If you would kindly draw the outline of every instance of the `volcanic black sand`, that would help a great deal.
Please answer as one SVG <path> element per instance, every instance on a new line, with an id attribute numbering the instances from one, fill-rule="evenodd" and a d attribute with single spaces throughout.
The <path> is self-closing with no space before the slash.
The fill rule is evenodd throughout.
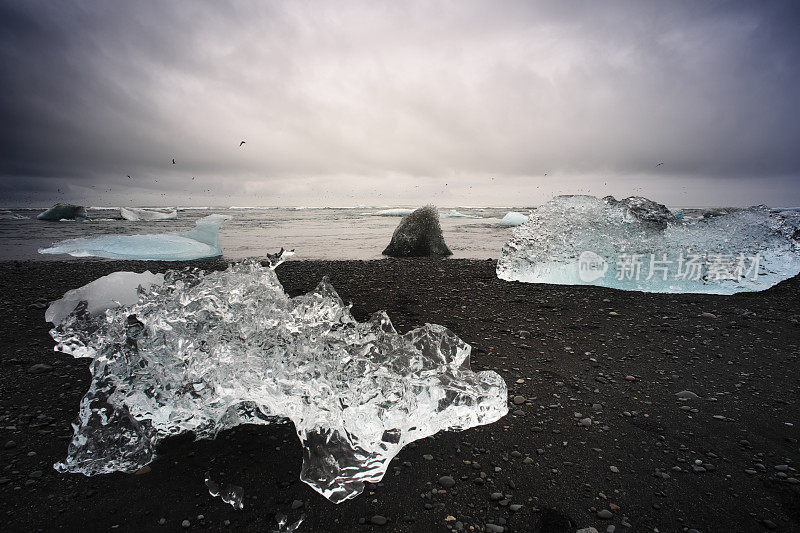
<path id="1" fill-rule="evenodd" d="M 353 500 L 334 506 L 299 480 L 302 450 L 291 425 L 237 427 L 211 442 L 180 438 L 166 442 L 148 472 L 138 475 L 114 474 L 91 477 L 58 474 L 51 465 L 64 459 L 79 401 L 89 385 L 89 361 L 55 353 L 44 318 L 44 303 L 114 270 L 173 269 L 177 264 L 134 262 L 0 262 L 3 283 L 0 403 L 0 531 L 55 530 L 181 530 L 186 519 L 191 529 L 268 531 L 277 528 L 276 513 L 288 514 L 290 521 L 306 513 L 299 531 L 502 531 L 560 532 L 593 527 L 602 533 L 612 524 L 618 531 L 800 531 L 799 433 L 800 279 L 795 278 L 762 293 L 725 296 L 643 294 L 598 288 L 533 285 L 497 280 L 494 261 L 391 259 L 365 262 L 290 262 L 278 267 L 279 278 L 292 296 L 308 291 L 326 274 L 360 321 L 384 308 L 402 333 L 426 322 L 444 324 L 473 346 L 472 368 L 497 370 L 508 383 L 510 414 L 496 423 L 462 432 L 445 432 L 406 447 L 392 462 L 384 480 Z M 245 508 L 240 512 L 208 494 L 202 476 L 209 471 L 244 488 Z M 207 269 L 226 267 L 222 261 L 192 263 Z M 675 393 L 688 390 L 700 397 L 681 401 Z M 456 485 L 445 490 L 439 479 L 451 475 Z"/>

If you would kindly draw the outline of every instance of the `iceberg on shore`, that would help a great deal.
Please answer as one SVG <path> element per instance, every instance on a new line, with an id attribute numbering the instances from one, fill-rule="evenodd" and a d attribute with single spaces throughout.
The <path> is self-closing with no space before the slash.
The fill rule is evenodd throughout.
<path id="1" fill-rule="evenodd" d="M 177 219 L 177 208 L 170 210 L 165 210 L 142 208 L 130 208 L 120 207 L 120 215 L 123 219 L 131 221 L 148 221 L 174 219 Z"/>
<path id="2" fill-rule="evenodd" d="M 197 438 L 214 438 L 222 431 L 241 424 L 268 424 L 292 421 L 304 449 L 301 479 L 335 504 L 361 494 L 366 483 L 381 481 L 392 458 L 407 444 L 445 430 L 462 430 L 496 421 L 507 413 L 507 386 L 495 371 L 472 372 L 468 366 L 471 347 L 443 326 L 429 324 L 400 335 L 384 311 L 376 313 L 367 322 L 357 322 L 326 278 L 310 293 L 289 299 L 273 270 L 253 261 L 231 265 L 226 271 L 207 273 L 187 270 L 167 272 L 163 283 L 140 289 L 137 303 L 93 315 L 81 304 L 51 331 L 57 350 L 78 357 L 92 357 L 92 383 L 82 400 L 66 460 L 53 466 L 59 471 L 92 475 L 117 471 L 133 472 L 154 460 L 157 443 L 169 436 L 193 431 Z M 83 296 L 93 297 L 86 286 Z"/>
<path id="3" fill-rule="evenodd" d="M 82 206 L 64 203 L 57 203 L 52 207 L 45 211 L 37 215 L 37 219 L 47 221 L 74 220 L 83 220 L 87 218 L 86 209 Z"/>
<path id="4" fill-rule="evenodd" d="M 523 224 L 528 221 L 528 217 L 522 213 L 516 212 L 511 211 L 506 214 L 500 222 L 500 225 L 505 226 L 518 226 Z"/>
<path id="5" fill-rule="evenodd" d="M 70 239 L 58 242 L 47 248 L 38 249 L 41 254 L 67 254 L 77 257 L 98 257 L 114 259 L 180 261 L 222 256 L 222 251 L 218 236 L 220 225 L 231 217 L 227 215 L 213 214 L 196 220 L 196 228 L 189 232 L 177 234 L 111 235 Z"/>
<path id="6" fill-rule="evenodd" d="M 395 257 L 449 256 L 453 254 L 445 243 L 437 209 L 431 205 L 427 205 L 416 210 L 402 219 L 393 233 L 390 243 L 381 254 Z"/>
<path id="7" fill-rule="evenodd" d="M 514 229 L 510 240 L 504 245 L 496 268 L 499 279 L 536 283 L 590 285 L 649 292 L 730 294 L 745 291 L 761 291 L 800 273 L 800 235 L 796 220 L 774 213 L 762 206 L 727 212 L 694 221 L 681 220 L 660 204 L 638 197 L 618 201 L 611 197 L 601 199 L 591 196 L 559 196 L 533 211 L 527 223 Z"/>

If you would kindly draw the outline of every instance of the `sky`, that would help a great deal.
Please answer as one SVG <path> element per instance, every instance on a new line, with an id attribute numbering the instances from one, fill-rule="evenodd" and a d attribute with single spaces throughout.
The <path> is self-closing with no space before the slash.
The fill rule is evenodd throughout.
<path id="1" fill-rule="evenodd" d="M 672 206 L 751 205 L 800 206 L 800 4 L 792 1 L 437 1 L 289 2 L 0 0 L 0 205 L 46 206 L 61 200 L 86 205 L 341 206 L 414 205 L 431 202 L 441 206 L 536 206 L 558 194 L 641 195 Z"/>

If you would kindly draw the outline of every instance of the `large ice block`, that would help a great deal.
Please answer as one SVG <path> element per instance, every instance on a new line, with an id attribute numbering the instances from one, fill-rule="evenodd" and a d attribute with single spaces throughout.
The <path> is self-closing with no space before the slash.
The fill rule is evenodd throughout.
<path id="1" fill-rule="evenodd" d="M 39 249 L 40 254 L 67 254 L 77 257 L 88 257 L 92 256 L 114 259 L 179 261 L 221 256 L 222 252 L 218 236 L 220 225 L 231 217 L 227 215 L 214 214 L 202 218 L 196 221 L 196 228 L 190 232 L 175 234 L 108 235 L 70 239 L 58 242 L 47 248 Z"/>
<path id="2" fill-rule="evenodd" d="M 363 324 L 356 321 L 326 278 L 312 292 L 289 299 L 272 269 L 246 261 L 209 274 L 186 271 L 166 273 L 164 283 L 142 290 L 137 304 L 110 308 L 103 314 L 91 315 L 82 304 L 51 331 L 57 350 L 79 357 L 92 357 L 90 389 L 82 400 L 66 460 L 55 465 L 56 470 L 90 475 L 116 471 L 133 472 L 155 459 L 155 444 L 168 436 L 192 431 L 198 438 L 214 438 L 219 432 L 243 423 L 264 424 L 292 420 L 304 449 L 301 479 L 336 504 L 364 491 L 364 483 L 381 481 L 392 458 L 407 444 L 443 430 L 461 430 L 495 421 L 507 413 L 507 391 L 505 381 L 494 371 L 472 372 L 469 367 L 470 346 L 441 325 L 428 324 L 402 335 L 397 333 L 385 312 L 379 312 Z"/>
<path id="3" fill-rule="evenodd" d="M 504 245 L 497 266 L 497 274 L 501 279 L 536 283 L 596 285 L 620 289 L 653 292 L 730 294 L 738 292 L 763 290 L 800 272 L 800 248 L 797 218 L 775 213 L 762 206 L 723 212 L 715 216 L 692 221 L 679 219 L 663 205 L 638 197 L 618 201 L 611 197 L 601 199 L 591 196 L 560 196 L 534 210 L 525 224 L 514 229 L 510 240 Z"/>

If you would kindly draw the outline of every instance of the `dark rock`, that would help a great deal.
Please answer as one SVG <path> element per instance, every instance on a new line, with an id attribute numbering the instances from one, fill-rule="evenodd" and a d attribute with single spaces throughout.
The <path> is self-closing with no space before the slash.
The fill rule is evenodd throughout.
<path id="1" fill-rule="evenodd" d="M 434 206 L 429 205 L 418 209 L 403 218 L 393 234 L 391 242 L 381 254 L 396 257 L 445 256 L 452 255 L 444 240 L 437 210 Z"/>
<path id="2" fill-rule="evenodd" d="M 387 519 L 387 518 L 381 515 L 374 515 L 370 520 L 371 524 L 382 526 L 386 524 L 388 520 Z"/>
<path id="3" fill-rule="evenodd" d="M 52 366 L 45 364 L 39 363 L 32 366 L 28 368 L 28 372 L 34 374 L 39 374 L 48 372 L 52 370 Z"/>

